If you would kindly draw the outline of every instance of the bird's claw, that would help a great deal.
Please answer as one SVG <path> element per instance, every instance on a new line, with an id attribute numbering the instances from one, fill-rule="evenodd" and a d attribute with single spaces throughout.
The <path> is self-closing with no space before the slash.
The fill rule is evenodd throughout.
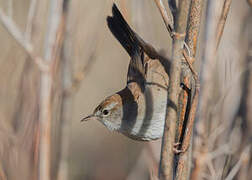
<path id="1" fill-rule="evenodd" d="M 174 143 L 174 145 L 173 150 L 175 154 L 178 154 L 183 153 L 187 150 L 185 149 L 186 150 L 183 149 L 178 149 L 181 144 L 180 142 L 178 142 Z"/>
<path id="2" fill-rule="evenodd" d="M 181 143 L 180 142 L 176 142 L 175 144 L 174 142 L 174 148 L 177 148 Z"/>
<path id="3" fill-rule="evenodd" d="M 179 149 L 174 147 L 173 150 L 175 154 L 178 154 L 183 153 L 187 150 Z"/>

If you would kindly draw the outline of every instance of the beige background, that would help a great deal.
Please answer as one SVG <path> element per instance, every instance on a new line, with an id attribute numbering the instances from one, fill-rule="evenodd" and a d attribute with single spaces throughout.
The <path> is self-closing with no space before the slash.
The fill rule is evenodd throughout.
<path id="1" fill-rule="evenodd" d="M 111 133 L 102 125 L 98 122 L 92 121 L 80 123 L 80 119 L 91 113 L 98 104 L 106 97 L 123 88 L 126 82 L 127 67 L 129 62 L 129 58 L 126 52 L 112 35 L 106 25 L 106 16 L 111 14 L 112 1 L 108 0 L 104 1 L 96 0 L 89 1 L 85 0 L 73 0 L 70 9 L 71 18 L 69 22 L 71 31 L 72 44 L 71 48 L 74 74 L 78 72 L 86 65 L 92 53 L 94 55 L 82 81 L 79 88 L 73 96 L 73 109 L 70 127 L 70 179 L 79 180 L 83 179 L 98 180 L 104 180 L 137 179 L 145 179 L 148 177 L 150 160 L 145 156 L 141 156 L 143 149 L 148 144 L 143 142 L 136 142 L 116 133 Z M 30 154 L 22 155 L 25 148 L 19 140 L 15 140 L 16 145 L 12 145 L 9 140 L 13 138 L 11 134 L 20 132 L 14 128 L 19 119 L 19 114 L 14 114 L 19 107 L 20 99 L 20 85 L 22 72 L 27 65 L 26 54 L 0 24 L 0 120 L 1 124 L 0 131 L 1 144 L 0 148 L 1 158 L 6 157 L 7 150 L 10 157 L 16 159 L 17 165 L 21 170 L 15 173 L 20 179 L 25 176 L 19 162 L 26 163 L 25 158 Z M 236 1 L 232 6 L 220 47 L 220 51 L 219 58 L 223 60 L 218 62 L 218 68 L 216 88 L 222 89 L 217 93 L 222 93 L 229 89 L 232 82 L 232 89 L 225 100 L 226 105 L 223 109 L 223 119 L 229 119 L 232 115 L 239 99 L 239 75 L 242 56 L 238 48 L 243 48 L 239 43 L 240 34 L 242 33 L 243 19 L 247 14 L 248 8 L 245 2 L 241 3 Z M 140 36 L 159 50 L 164 49 L 170 57 L 171 47 L 171 40 L 168 35 L 157 8 L 152 0 L 122 0 L 120 1 L 115 1 L 127 19 L 130 24 Z M 26 21 L 30 0 L 13 0 L 13 18 L 22 31 L 25 31 Z M 0 0 L 0 7 L 8 15 L 8 0 Z M 155 155 L 159 158 L 160 141 L 156 141 L 154 146 L 156 149 Z M 36 46 L 39 53 L 43 53 L 43 40 Z M 44 18 L 39 20 L 42 28 L 47 22 L 47 14 Z M 17 153 L 16 158 L 13 154 L 15 148 L 20 149 L 21 153 Z M 28 66 L 33 68 L 37 71 L 35 65 L 32 63 Z M 26 100 L 31 100 L 33 96 L 30 93 Z M 44 35 L 44 28 L 37 30 Z M 218 99 L 221 95 L 217 94 L 214 98 Z M 30 82 L 28 77 L 24 82 Z M 137 158 L 141 158 L 139 163 Z M 53 165 L 52 170 L 56 169 Z M 21 154 L 23 159 L 20 160 Z M 28 111 L 32 111 L 31 107 Z"/>

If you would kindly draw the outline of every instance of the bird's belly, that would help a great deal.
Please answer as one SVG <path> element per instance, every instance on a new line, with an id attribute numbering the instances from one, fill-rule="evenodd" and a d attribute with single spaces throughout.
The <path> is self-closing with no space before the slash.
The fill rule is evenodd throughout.
<path id="1" fill-rule="evenodd" d="M 152 91 L 148 90 L 145 94 L 144 100 L 141 104 L 140 108 L 138 110 L 138 115 L 136 121 L 129 126 L 130 131 L 127 131 L 126 135 L 130 137 L 131 138 L 139 140 L 145 140 L 145 141 L 158 139 L 162 137 L 164 128 L 165 117 L 166 113 L 167 97 L 167 92 L 164 93 L 160 95 L 159 94 L 154 96 L 153 95 Z"/>
<path id="2" fill-rule="evenodd" d="M 145 87 L 144 93 L 140 95 L 137 101 L 137 108 L 136 113 L 126 120 L 126 128 L 124 127 L 123 133 L 131 138 L 138 140 L 153 140 L 161 138 L 163 134 L 167 103 L 168 87 L 168 78 L 164 68 L 160 65 L 159 61 L 151 61 L 150 67 L 148 70 Z"/>

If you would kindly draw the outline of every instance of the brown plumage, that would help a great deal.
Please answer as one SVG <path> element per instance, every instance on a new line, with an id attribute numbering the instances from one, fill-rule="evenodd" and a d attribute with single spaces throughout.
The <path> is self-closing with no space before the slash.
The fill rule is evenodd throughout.
<path id="1" fill-rule="evenodd" d="M 112 16 L 108 17 L 107 20 L 108 26 L 110 30 L 116 38 L 128 53 L 131 58 L 128 69 L 127 80 L 127 86 L 122 90 L 108 97 L 103 101 L 100 104 L 95 110 L 93 114 L 83 119 L 84 120 L 92 119 L 93 118 L 98 120 L 104 124 L 108 129 L 117 131 L 135 140 L 153 140 L 162 137 L 165 118 L 169 78 L 168 74 L 169 70 L 169 62 L 158 53 L 152 46 L 147 43 L 134 32 L 126 22 L 115 4 L 112 6 Z"/>

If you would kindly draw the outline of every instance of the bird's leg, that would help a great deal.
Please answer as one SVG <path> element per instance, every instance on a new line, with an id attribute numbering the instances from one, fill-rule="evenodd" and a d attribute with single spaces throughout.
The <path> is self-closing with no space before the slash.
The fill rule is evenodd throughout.
<path id="1" fill-rule="evenodd" d="M 186 124 L 185 128 L 186 128 L 184 132 L 182 141 L 181 148 L 178 148 L 178 145 L 174 147 L 174 153 L 176 153 L 177 154 L 186 152 L 190 144 L 191 136 L 193 130 L 193 126 L 196 113 L 197 103 L 198 105 L 198 99 L 200 87 L 198 76 L 191 63 L 192 62 L 194 61 L 187 53 L 184 49 L 183 54 L 188 65 L 192 73 L 193 77 L 195 81 L 195 92 L 194 96 L 192 100 L 192 103 L 190 107 L 187 123 L 186 121 L 184 121 Z M 189 101 L 188 103 L 190 103 Z"/>
<path id="2" fill-rule="evenodd" d="M 184 153 L 187 149 L 185 150 L 180 149 L 182 150 L 180 150 L 176 148 L 173 148 L 173 152 L 176 154 Z"/>
<path id="3" fill-rule="evenodd" d="M 181 143 L 180 142 L 176 142 L 175 144 L 174 142 L 174 148 L 177 148 Z"/>
<path id="4" fill-rule="evenodd" d="M 191 89 L 187 87 L 189 86 L 184 83 L 182 83 L 181 82 L 180 87 L 188 93 L 190 93 Z"/>
<path id="5" fill-rule="evenodd" d="M 189 87 L 189 79 L 186 75 L 183 79 L 183 81 L 180 86 L 181 86 L 180 101 L 180 112 L 178 128 L 178 132 L 177 141 L 178 141 L 180 146 L 174 146 L 174 148 L 180 149 L 182 144 L 185 132 L 185 126 L 187 123 L 188 118 L 188 114 L 190 107 L 190 103 L 187 102 L 191 102 L 191 89 L 187 88 Z"/>
<path id="6" fill-rule="evenodd" d="M 176 142 L 175 144 L 174 142 L 173 150 L 175 154 L 178 154 L 182 152 L 183 151 L 179 150 L 179 148 L 181 144 L 181 142 Z"/>

